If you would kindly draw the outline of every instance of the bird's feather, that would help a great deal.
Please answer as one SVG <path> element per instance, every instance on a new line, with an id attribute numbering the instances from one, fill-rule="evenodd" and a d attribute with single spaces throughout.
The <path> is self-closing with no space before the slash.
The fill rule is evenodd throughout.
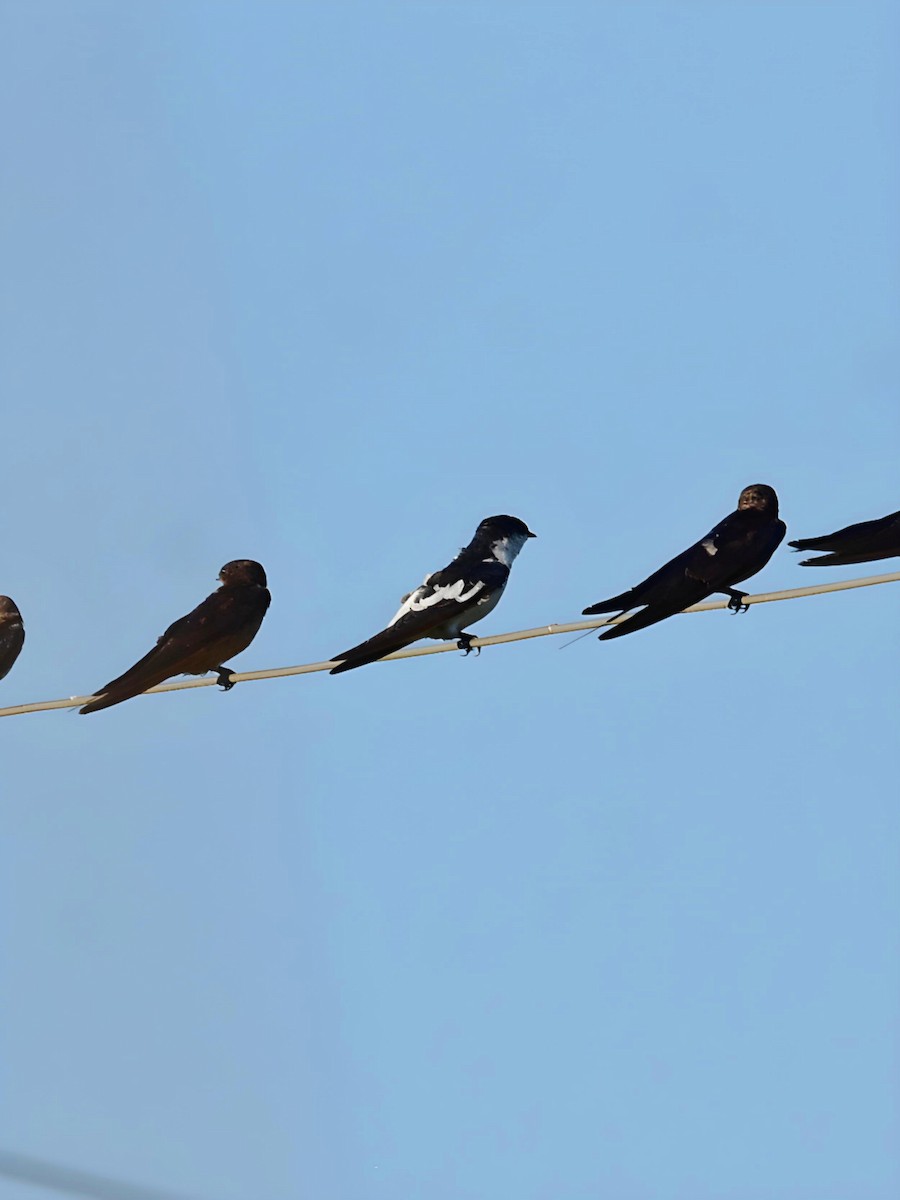
<path id="1" fill-rule="evenodd" d="M 208 597 L 190 613 L 171 624 L 152 649 L 130 668 L 98 691 L 96 698 L 79 710 L 84 714 L 101 710 L 140 694 L 176 674 L 203 674 L 221 667 L 230 658 L 247 648 L 260 628 L 271 598 L 267 588 L 254 584 L 223 587 Z"/>
<path id="2" fill-rule="evenodd" d="M 23 647 L 25 638 L 24 628 L 20 619 L 0 622 L 0 679 L 4 678 L 9 672 L 16 661 Z"/>
<path id="3" fill-rule="evenodd" d="M 534 536 L 518 518 L 502 517 L 484 519 L 472 540 L 446 568 L 428 575 L 420 586 L 403 597 L 400 607 L 387 627 L 372 637 L 333 658 L 337 664 L 330 673 L 338 674 L 378 660 L 422 638 L 447 639 L 458 637 L 470 625 L 486 616 L 498 603 L 509 577 L 510 565 L 528 537 Z"/>
<path id="4" fill-rule="evenodd" d="M 829 551 L 821 557 L 801 560 L 800 566 L 846 565 L 900 556 L 900 511 L 882 518 L 854 524 L 824 536 L 790 541 L 790 546 L 797 550 Z"/>
<path id="5" fill-rule="evenodd" d="M 610 640 L 659 622 L 719 591 L 729 593 L 735 584 L 748 578 L 762 569 L 784 537 L 787 528 L 777 517 L 777 500 L 772 492 L 775 514 L 753 507 L 738 508 L 716 525 L 705 537 L 671 560 L 630 590 L 586 608 L 585 615 L 639 608 L 643 609 L 600 635 L 600 640 Z"/>

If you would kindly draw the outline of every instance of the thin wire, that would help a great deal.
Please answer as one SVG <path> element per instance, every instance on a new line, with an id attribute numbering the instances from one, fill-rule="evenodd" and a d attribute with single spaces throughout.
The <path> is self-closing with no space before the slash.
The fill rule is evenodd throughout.
<path id="1" fill-rule="evenodd" d="M 900 582 L 900 571 L 891 574 L 841 581 L 754 595 L 746 595 L 743 602 L 749 605 L 773 602 L 896 582 Z M 626 618 L 622 615 L 613 618 L 547 625 L 518 631 L 472 639 L 470 644 L 475 648 L 600 628 L 619 623 Z M 246 682 L 327 671 L 336 665 L 336 661 L 323 661 L 294 666 L 233 673 L 230 678 L 235 682 Z M 95 697 L 84 695 L 57 700 L 38 702 L 0 708 L 0 718 L 34 712 L 81 707 Z M 385 656 L 381 662 L 448 652 L 458 649 L 455 641 L 446 641 L 433 646 L 410 647 Z M 163 683 L 148 690 L 144 695 L 212 686 L 218 682 L 215 676 Z M 706 612 L 727 608 L 728 600 L 715 600 L 685 608 L 684 613 Z"/>

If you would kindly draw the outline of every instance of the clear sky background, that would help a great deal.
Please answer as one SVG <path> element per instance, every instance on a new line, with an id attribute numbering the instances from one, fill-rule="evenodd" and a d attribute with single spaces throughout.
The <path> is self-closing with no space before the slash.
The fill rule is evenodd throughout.
<path id="1" fill-rule="evenodd" d="M 226 559 L 262 560 L 275 598 L 244 669 L 323 659 L 381 628 L 403 593 L 450 559 L 485 514 L 510 511 L 536 530 L 483 634 L 576 618 L 584 606 L 632 585 L 723 518 L 748 482 L 775 485 L 791 537 L 810 536 L 898 508 L 900 255 L 899 12 L 893 3 L 171 3 L 4 2 L 0 35 L 4 513 L 1 589 L 20 603 L 29 640 L 0 691 L 2 705 L 88 692 L 125 668 L 212 589 Z M 542 641 L 317 676 L 139 699 L 87 719 L 64 711 L 2 720 L 2 1148 L 206 1200 L 890 1200 L 900 1190 L 897 728 L 897 586 L 682 619 L 613 643 Z M 783 547 L 752 586 L 766 591 L 822 581 Z M 0 1200 L 31 1200 L 37 1190 L 2 1181 Z M 892 569 L 879 564 L 829 572 L 830 580 Z"/>

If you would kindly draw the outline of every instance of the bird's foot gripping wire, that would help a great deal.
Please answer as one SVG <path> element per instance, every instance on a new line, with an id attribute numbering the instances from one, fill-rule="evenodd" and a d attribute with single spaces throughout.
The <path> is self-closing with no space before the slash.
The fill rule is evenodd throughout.
<path id="1" fill-rule="evenodd" d="M 748 611 L 750 606 L 744 602 L 748 593 L 732 590 L 727 592 L 730 598 L 727 607 L 730 611 L 736 614 Z"/>
<path id="2" fill-rule="evenodd" d="M 467 657 L 474 649 L 477 655 L 480 655 L 481 650 L 481 646 L 472 647 L 471 643 L 473 639 L 473 635 L 465 633 L 461 633 L 457 642 L 457 646 Z"/>
<path id="3" fill-rule="evenodd" d="M 233 668 L 223 667 L 219 667 L 217 673 L 217 684 L 225 691 L 231 690 L 235 685 L 235 681 L 230 678 L 233 672 Z"/>

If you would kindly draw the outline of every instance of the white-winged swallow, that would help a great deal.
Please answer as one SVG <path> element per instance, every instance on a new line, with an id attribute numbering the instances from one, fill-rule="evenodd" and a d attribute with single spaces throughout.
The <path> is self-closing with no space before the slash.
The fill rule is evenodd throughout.
<path id="1" fill-rule="evenodd" d="M 422 638 L 457 639 L 458 648 L 469 654 L 472 636 L 462 631 L 489 614 L 496 606 L 507 584 L 512 563 L 527 540 L 536 536 L 520 519 L 505 514 L 482 519 L 471 541 L 448 566 L 428 576 L 420 586 L 405 596 L 398 611 L 385 629 L 366 641 L 334 657 L 337 664 L 330 674 L 338 674 L 378 660 Z"/>

